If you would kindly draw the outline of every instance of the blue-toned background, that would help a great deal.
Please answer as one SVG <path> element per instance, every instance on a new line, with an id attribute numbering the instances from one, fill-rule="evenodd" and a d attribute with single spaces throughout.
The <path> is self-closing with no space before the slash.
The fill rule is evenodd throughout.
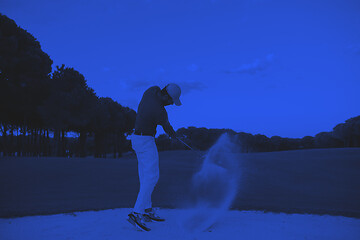
<path id="1" fill-rule="evenodd" d="M 0 11 L 37 38 L 44 52 L 48 53 L 54 62 L 53 66 L 64 64 L 77 70 L 83 74 L 98 96 L 107 96 L 136 110 L 142 94 L 149 86 L 156 85 L 162 87 L 169 82 L 176 82 L 183 88 L 182 107 L 168 106 L 169 119 L 175 129 L 191 126 L 213 128 L 229 128 L 254 134 L 259 133 L 270 136 L 295 137 L 312 136 L 323 131 L 331 131 L 335 125 L 359 114 L 360 62 L 360 2 L 355 0 L 308 1 L 246 0 L 238 1 L 222 0 L 168 1 L 164 0 L 102 1 L 68 1 L 15 0 L 0 2 Z"/>

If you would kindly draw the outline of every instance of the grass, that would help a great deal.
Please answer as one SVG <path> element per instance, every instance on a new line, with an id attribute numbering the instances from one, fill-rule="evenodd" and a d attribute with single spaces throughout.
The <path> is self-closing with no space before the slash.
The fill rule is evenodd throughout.
<path id="1" fill-rule="evenodd" d="M 236 209 L 294 213 L 309 213 L 339 215 L 360 218 L 360 148 L 345 148 L 341 149 L 319 149 L 261 153 L 242 154 L 236 155 L 241 166 L 239 170 L 240 180 L 237 197 L 232 206 Z M 134 206 L 139 186 L 137 172 L 137 161 L 135 155 L 129 155 L 119 159 L 71 158 L 0 158 L 0 218 L 34 215 L 51 214 L 78 211 L 107 209 L 124 207 L 128 208 Z M 191 183 L 191 177 L 200 168 L 202 159 L 200 155 L 205 153 L 189 151 L 167 151 L 160 153 L 160 180 L 153 194 L 153 204 L 158 207 L 179 208 L 190 199 L 188 195 Z"/>

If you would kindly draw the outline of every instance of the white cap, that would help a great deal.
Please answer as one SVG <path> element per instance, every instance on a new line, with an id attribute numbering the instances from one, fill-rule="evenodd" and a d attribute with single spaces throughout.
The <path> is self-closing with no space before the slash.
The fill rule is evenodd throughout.
<path id="1" fill-rule="evenodd" d="M 182 105 L 182 104 L 179 98 L 180 98 L 181 93 L 181 89 L 177 84 L 171 83 L 166 86 L 166 90 L 167 92 L 173 100 L 176 106 L 178 106 Z"/>

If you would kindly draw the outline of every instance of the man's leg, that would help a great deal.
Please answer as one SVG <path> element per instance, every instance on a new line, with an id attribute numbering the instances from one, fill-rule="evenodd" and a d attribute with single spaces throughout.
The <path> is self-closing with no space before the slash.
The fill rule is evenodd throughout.
<path id="1" fill-rule="evenodd" d="M 137 200 L 134 207 L 134 212 L 140 213 L 144 213 L 145 209 L 152 207 L 151 198 L 152 193 L 158 181 L 159 177 L 159 159 L 158 152 L 156 146 L 154 137 L 142 136 L 135 136 L 132 141 L 134 149 L 136 153 L 138 161 L 138 168 L 140 184 L 140 190 L 138 194 Z"/>

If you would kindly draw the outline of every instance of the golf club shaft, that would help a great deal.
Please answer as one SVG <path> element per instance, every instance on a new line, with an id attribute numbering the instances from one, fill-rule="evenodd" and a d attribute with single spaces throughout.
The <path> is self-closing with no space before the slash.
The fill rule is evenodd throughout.
<path id="1" fill-rule="evenodd" d="M 191 150 L 195 150 L 183 141 L 181 139 L 177 138 L 177 140 L 178 140 L 187 147 Z"/>

